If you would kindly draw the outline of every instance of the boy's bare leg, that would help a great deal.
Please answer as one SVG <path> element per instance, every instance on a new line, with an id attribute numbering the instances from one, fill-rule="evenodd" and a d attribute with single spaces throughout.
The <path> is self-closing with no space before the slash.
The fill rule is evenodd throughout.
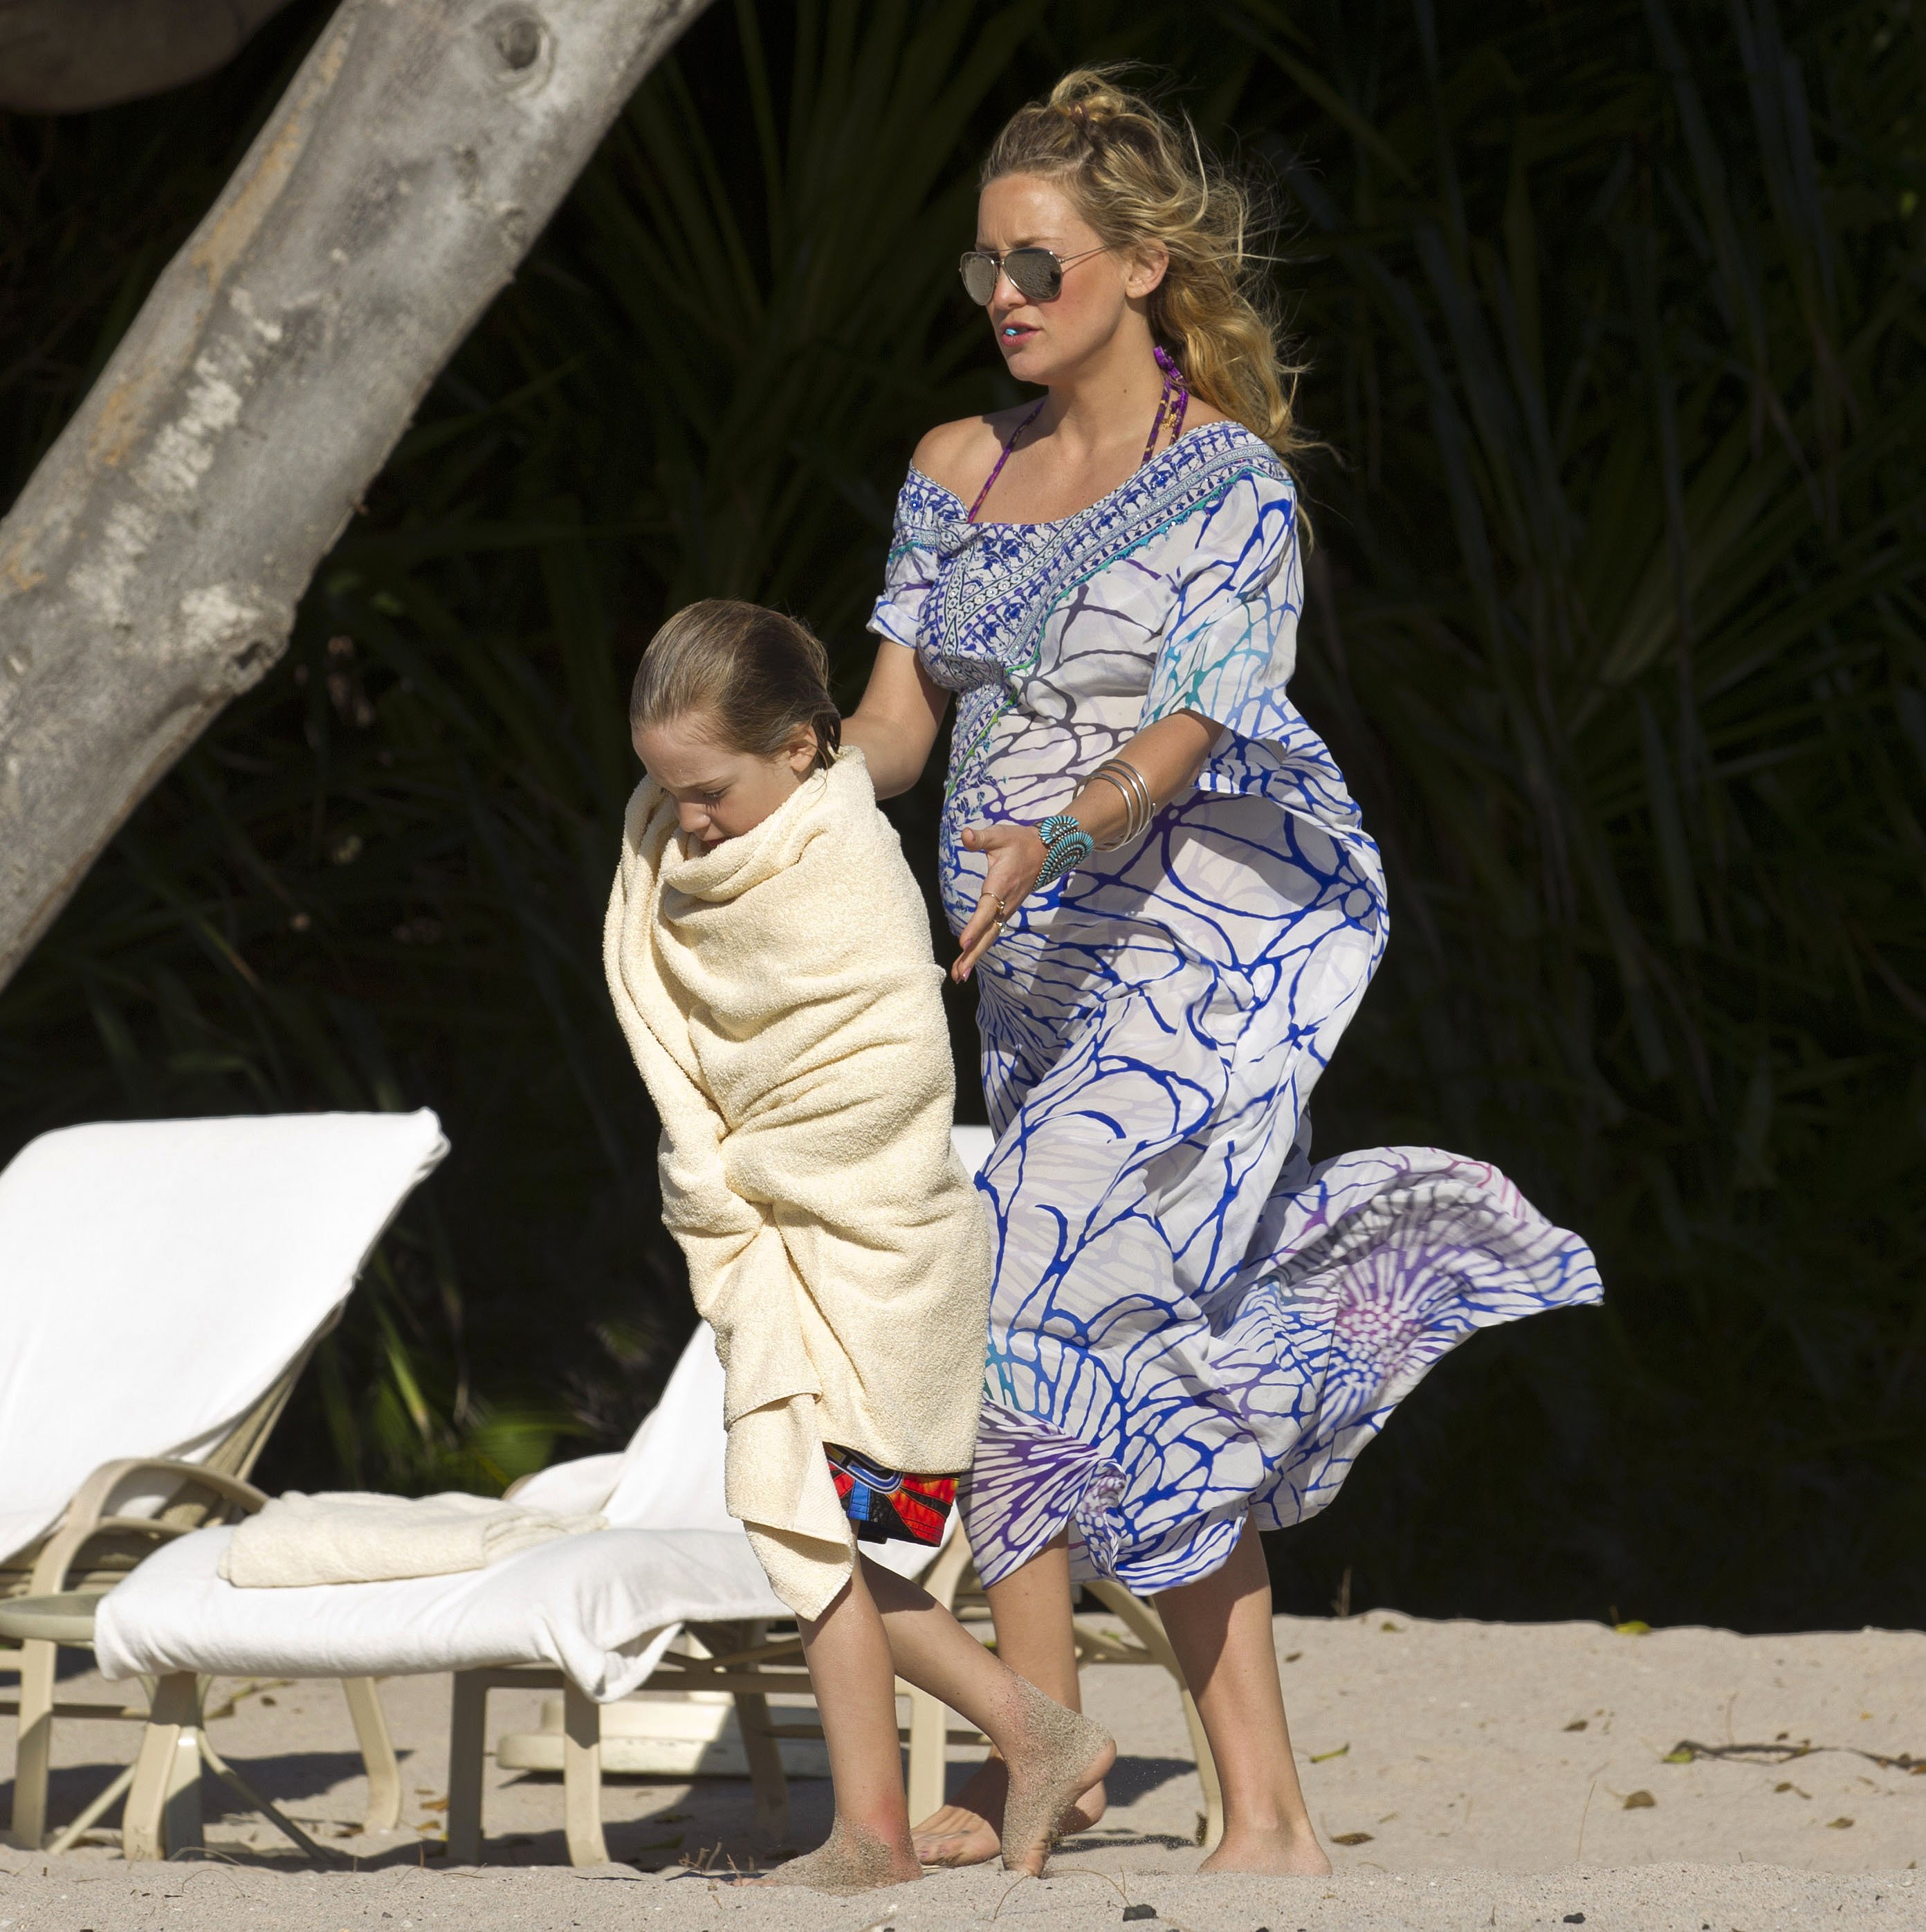
<path id="1" fill-rule="evenodd" d="M 1223 1841 L 1203 1866 L 1203 1870 L 1319 1874 L 1331 1869 L 1308 1816 L 1295 1768 L 1288 1730 L 1275 1647 L 1270 1587 L 1259 1533 L 1247 1523 L 1230 1562 L 1207 1578 L 1158 1594 L 1155 1604 L 1197 1703 L 1215 1757 L 1224 1801 L 1225 1829 Z"/>
<path id="2" fill-rule="evenodd" d="M 872 1598 L 880 1610 L 898 1673 L 967 1718 L 992 1738 L 1001 1769 L 999 1832 L 991 1832 L 987 1857 L 1001 1853 L 1009 1869 L 1040 1873 L 1062 1821 L 1101 1780 L 1116 1756 L 1114 1742 L 1102 1726 L 1044 1694 L 984 1647 L 920 1586 L 867 1561 L 864 1565 Z M 1067 1688 L 1075 1689 L 1074 1659 Z"/>
<path id="3" fill-rule="evenodd" d="M 997 1634 L 999 1656 L 1012 1670 L 1068 1709 L 1081 1711 L 1080 1688 L 1071 1622 L 1072 1600 L 1066 1534 L 1060 1534 L 1026 1564 L 987 1590 Z M 994 1750 L 966 1784 L 955 1802 L 946 1804 L 913 1828 L 918 1855 L 927 1863 L 955 1867 L 990 1861 L 998 1855 L 1008 1787 L 1008 1766 Z M 1065 1834 L 1089 1828 L 1102 1818 L 1106 1808 L 1105 1791 L 1101 1781 L 1083 1794 L 1060 1824 Z"/>
<path id="4" fill-rule="evenodd" d="M 835 1820 L 828 1840 L 815 1851 L 777 1867 L 762 1883 L 805 1886 L 834 1892 L 851 1892 L 918 1879 L 921 1872 L 910 1836 L 901 1766 L 894 1666 L 883 1622 L 859 1563 L 849 1584 L 816 1620 L 799 1620 L 804 1651 L 814 1688 L 834 1781 Z"/>

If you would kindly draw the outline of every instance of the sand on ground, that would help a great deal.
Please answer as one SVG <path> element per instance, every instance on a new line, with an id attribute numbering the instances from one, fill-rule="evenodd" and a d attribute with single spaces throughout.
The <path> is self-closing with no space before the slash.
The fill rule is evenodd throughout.
<path id="1" fill-rule="evenodd" d="M 559 1778 L 488 1769 L 484 1864 L 463 1871 L 445 1868 L 447 1677 L 389 1680 L 383 1690 L 403 1768 L 403 1828 L 377 1838 L 357 1829 L 366 1785 L 337 1686 L 218 1682 L 208 1698 L 216 1748 L 352 1866 L 319 1872 L 208 1779 L 208 1854 L 196 1862 L 130 1868 L 109 1832 L 64 1857 L 0 1850 L 0 1932 L 127 1932 L 166 1925 L 410 1932 L 445 1926 L 644 1926 L 666 1932 L 861 1932 L 888 1924 L 910 1932 L 1048 1916 L 1052 1932 L 1117 1924 L 1130 1905 L 1191 1932 L 1337 1932 L 1339 1928 L 1560 1925 L 1729 1932 L 1820 1925 L 1925 1926 L 1926 1634 L 1878 1631 L 1751 1637 L 1694 1628 L 1625 1636 L 1598 1625 L 1431 1622 L 1376 1610 L 1342 1620 L 1278 1618 L 1275 1626 L 1301 1776 L 1337 1873 L 1328 1881 L 1198 1877 L 1200 1794 L 1173 1686 L 1155 1670 L 1101 1665 L 1086 1672 L 1086 1702 L 1117 1733 L 1122 1751 L 1104 1824 L 1062 1848 L 1047 1881 L 1012 1882 L 999 1871 L 945 1873 L 862 1900 L 741 1889 L 725 1881 L 757 1857 L 746 1780 L 609 1781 L 604 1802 L 611 1865 L 580 1872 L 566 1868 Z M 134 1750 L 138 1727 L 67 1722 L 58 1731 L 52 1813 L 69 1817 Z M 792 1783 L 795 1838 L 816 1843 L 830 1818 L 825 1780 Z M 490 1736 L 537 1727 L 542 1693 L 511 1690 L 491 1701 Z M 63 1682 L 62 1697 L 113 1697 L 114 1688 L 85 1676 Z M 11 1726 L 0 1744 L 0 1803 L 10 1803 Z M 976 1753 L 952 1750 L 953 1789 Z"/>

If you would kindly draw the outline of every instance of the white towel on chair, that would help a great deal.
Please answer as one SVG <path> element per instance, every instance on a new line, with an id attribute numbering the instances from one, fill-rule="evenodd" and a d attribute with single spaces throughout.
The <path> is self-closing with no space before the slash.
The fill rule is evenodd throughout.
<path id="1" fill-rule="evenodd" d="M 287 1588 L 345 1583 L 383 1582 L 474 1570 L 554 1538 L 607 1527 L 603 1515 L 558 1515 L 505 1501 L 454 1492 L 413 1499 L 370 1492 L 326 1492 L 310 1496 L 292 1491 L 274 1499 L 236 1527 L 219 1565 L 220 1576 L 236 1587 Z"/>

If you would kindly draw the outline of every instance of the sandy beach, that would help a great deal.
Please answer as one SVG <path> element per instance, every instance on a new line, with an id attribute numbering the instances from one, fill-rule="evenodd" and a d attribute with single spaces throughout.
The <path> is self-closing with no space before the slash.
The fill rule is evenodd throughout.
<path id="1" fill-rule="evenodd" d="M 130 1868 L 109 1833 L 64 1858 L 0 1851 L 0 1932 L 124 1932 L 156 1926 L 286 1928 L 291 1932 L 471 1925 L 581 1928 L 645 1924 L 668 1932 L 857 1932 L 888 1924 L 913 1932 L 1011 1920 L 1063 1930 L 1120 1924 L 1128 1906 L 1194 1932 L 1544 1925 L 1758 1932 L 1766 1927 L 1926 1925 L 1926 1890 L 1916 1870 L 1926 1832 L 1926 1634 L 1877 1631 L 1758 1637 L 1691 1628 L 1626 1636 L 1598 1625 L 1430 1623 L 1381 1610 L 1340 1621 L 1279 1618 L 1275 1632 L 1310 1808 L 1337 1868 L 1328 1881 L 1197 1877 L 1200 1793 L 1174 1690 L 1161 1672 L 1102 1666 L 1086 1673 L 1089 1705 L 1118 1734 L 1122 1752 L 1103 1826 L 1062 1847 L 1047 1881 L 1013 1882 L 999 1872 L 946 1873 L 861 1900 L 732 1888 L 726 1876 L 754 1862 L 746 1781 L 611 1780 L 604 1796 L 610 1866 L 575 1872 L 564 1862 L 559 1778 L 490 1768 L 484 1866 L 447 1869 L 442 1839 L 448 1679 L 391 1680 L 384 1688 L 409 1795 L 402 1831 L 375 1838 L 356 1829 L 364 1788 L 344 1706 L 332 1684 L 219 1684 L 210 1696 L 217 1748 L 344 1859 L 338 1872 L 313 1869 L 257 1820 L 223 1814 L 226 1792 L 208 1780 L 209 1853 L 199 1862 Z M 134 1748 L 134 1727 L 67 1724 L 59 1733 L 54 1811 L 67 1816 Z M 828 1826 L 828 1784 L 810 1778 L 792 1784 L 795 1836 L 813 1843 Z M 537 1726 L 539 1693 L 498 1694 L 490 1734 Z M 110 1696 L 97 1679 L 74 1678 L 63 1696 Z M 0 1774 L 11 1778 L 10 1726 Z M 973 1754 L 956 1749 L 952 1781 Z"/>

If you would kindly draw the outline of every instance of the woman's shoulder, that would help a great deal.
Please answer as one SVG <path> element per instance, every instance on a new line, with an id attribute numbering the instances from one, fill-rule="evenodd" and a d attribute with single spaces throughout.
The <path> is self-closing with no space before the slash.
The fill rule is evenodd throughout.
<path id="1" fill-rule="evenodd" d="M 930 430 L 919 442 L 911 459 L 913 470 L 967 503 L 988 473 L 1010 436 L 1035 405 L 1027 401 L 1005 409 L 940 424 Z"/>
<path id="2" fill-rule="evenodd" d="M 1272 447 L 1256 432 L 1237 419 L 1213 410 L 1201 420 L 1193 410 L 1182 436 L 1166 447 L 1164 455 L 1182 468 L 1191 467 L 1217 473 L 1233 482 L 1248 478 L 1260 490 L 1282 490 L 1288 494 L 1293 488 L 1289 472 Z"/>
<path id="3" fill-rule="evenodd" d="M 1295 488 L 1288 469 L 1270 445 L 1246 425 L 1227 417 L 1187 430 L 1163 453 L 1156 481 L 1146 481 L 1145 512 L 1162 518 L 1164 554 L 1182 577 L 1198 566 L 1214 569 L 1228 564 L 1238 580 L 1267 580 L 1292 539 L 1299 520 Z"/>
<path id="4" fill-rule="evenodd" d="M 1236 419 L 1194 392 L 1190 392 L 1185 404 L 1185 427 L 1189 431 L 1234 422 Z"/>
<path id="5" fill-rule="evenodd" d="M 1297 490 L 1290 472 L 1273 448 L 1250 428 L 1231 418 L 1221 417 L 1208 424 L 1190 428 L 1163 453 L 1159 465 L 1162 476 L 1153 490 L 1161 501 L 1175 500 L 1183 512 L 1170 526 L 1170 536 L 1180 546 L 1206 548 L 1227 541 L 1242 543 L 1238 530 L 1295 524 Z"/>

